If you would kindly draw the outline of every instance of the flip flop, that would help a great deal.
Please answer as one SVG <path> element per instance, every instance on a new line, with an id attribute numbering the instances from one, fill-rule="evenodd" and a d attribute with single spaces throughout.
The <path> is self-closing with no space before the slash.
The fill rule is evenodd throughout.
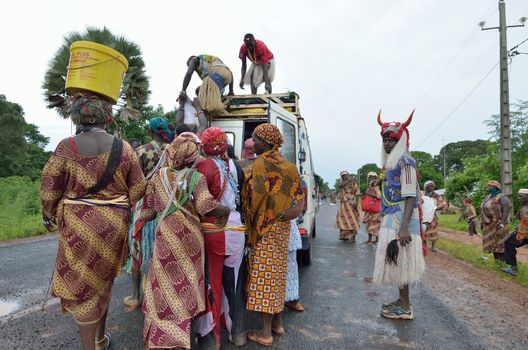
<path id="1" fill-rule="evenodd" d="M 298 312 L 303 312 L 305 309 L 303 305 L 299 302 L 298 301 L 294 303 L 286 302 L 285 303 L 286 306 Z"/>
<path id="2" fill-rule="evenodd" d="M 271 329 L 274 334 L 275 332 L 275 335 L 280 336 L 284 335 L 285 333 L 285 329 L 282 327 L 276 328 L 272 327 Z"/>
<path id="3" fill-rule="evenodd" d="M 272 336 L 271 341 L 259 337 L 256 333 L 256 331 L 249 331 L 247 337 L 249 341 L 255 342 L 266 347 L 271 347 L 273 344 L 273 338 Z"/>
<path id="4" fill-rule="evenodd" d="M 511 267 L 508 267 L 500 269 L 504 272 L 505 272 L 514 276 L 517 276 L 518 273 L 514 271 Z"/>
<path id="5" fill-rule="evenodd" d="M 105 332 L 103 339 L 98 342 L 96 342 L 96 347 L 97 349 L 97 345 L 101 343 L 106 339 L 107 341 L 107 345 L 102 349 L 104 350 L 108 350 L 110 348 L 112 336 L 111 335 L 109 332 Z"/>

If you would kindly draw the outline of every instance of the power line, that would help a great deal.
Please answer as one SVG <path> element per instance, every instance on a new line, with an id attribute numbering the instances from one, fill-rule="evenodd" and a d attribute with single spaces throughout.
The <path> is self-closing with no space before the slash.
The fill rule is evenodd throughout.
<path id="1" fill-rule="evenodd" d="M 497 45 L 495 42 L 486 53 L 487 54 L 482 55 L 479 61 L 477 61 L 469 71 L 453 85 L 449 88 L 445 94 L 438 100 L 438 103 L 430 110 L 434 111 L 438 108 L 445 99 L 448 96 L 454 92 L 462 82 L 466 80 L 467 77 L 471 75 L 492 52 L 496 49 Z"/>
<path id="2" fill-rule="evenodd" d="M 456 61 L 467 47 L 478 31 L 478 27 L 476 25 L 470 32 L 463 42 L 462 45 L 454 54 L 444 66 L 439 73 L 436 78 L 431 84 L 418 99 L 417 106 L 419 106 L 428 96 L 434 89 L 439 82 L 446 76 L 445 74 L 449 69 Z M 485 18 L 486 21 L 492 14 L 495 7 L 495 0 L 492 4 L 481 18 Z"/>
<path id="3" fill-rule="evenodd" d="M 469 98 L 487 78 L 499 64 L 499 62 L 497 62 L 486 74 L 475 86 L 462 100 L 452 111 L 448 114 L 444 118 L 426 137 L 418 144 L 417 148 L 421 146 L 424 142 L 428 140 L 430 136 L 431 136 L 451 118 L 454 114 Z"/>

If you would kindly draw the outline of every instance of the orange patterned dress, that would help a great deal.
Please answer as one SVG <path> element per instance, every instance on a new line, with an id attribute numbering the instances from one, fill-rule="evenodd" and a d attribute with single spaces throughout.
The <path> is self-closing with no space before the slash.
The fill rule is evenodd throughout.
<path id="1" fill-rule="evenodd" d="M 106 167 L 110 152 L 92 157 L 85 157 L 75 153 L 61 142 L 43 169 L 41 188 L 41 201 L 43 213 L 47 217 L 57 217 L 60 229 L 60 234 L 56 261 L 51 288 L 52 296 L 60 298 L 63 311 L 71 312 L 77 323 L 86 324 L 97 323 L 107 311 L 114 279 L 124 264 L 128 255 L 127 236 L 129 220 L 129 207 L 142 197 L 146 186 L 146 181 L 134 151 L 128 143 L 124 142 L 120 164 L 107 187 L 92 195 L 86 195 L 88 189 L 99 181 Z"/>
<path id="2" fill-rule="evenodd" d="M 290 221 L 283 221 L 279 219 L 286 211 L 304 198 L 299 176 L 296 166 L 284 160 L 277 150 L 272 150 L 263 154 L 255 160 L 244 190 L 244 209 L 249 236 L 248 244 L 253 248 L 249 259 L 249 276 L 247 310 L 273 314 L 279 313 L 283 310 L 286 290 L 286 280 L 288 260 L 288 248 L 291 226 Z"/>

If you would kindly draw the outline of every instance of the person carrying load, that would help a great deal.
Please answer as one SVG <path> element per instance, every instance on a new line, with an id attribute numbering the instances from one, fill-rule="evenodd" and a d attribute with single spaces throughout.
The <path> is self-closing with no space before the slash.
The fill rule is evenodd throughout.
<path id="1" fill-rule="evenodd" d="M 225 87 L 229 85 L 229 95 L 234 95 L 233 88 L 233 75 L 229 68 L 216 56 L 202 54 L 197 56 L 192 56 L 187 60 L 188 69 L 184 78 L 182 90 L 179 96 L 186 95 L 186 90 L 190 82 L 193 73 L 196 72 L 202 80 L 202 84 L 199 90 L 198 98 L 202 110 L 209 113 L 220 113 L 225 109 L 221 98 L 224 92 Z"/>

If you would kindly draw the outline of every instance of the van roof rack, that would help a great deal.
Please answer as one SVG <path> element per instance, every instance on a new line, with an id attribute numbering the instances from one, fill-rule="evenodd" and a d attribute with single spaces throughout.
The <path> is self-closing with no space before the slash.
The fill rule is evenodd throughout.
<path id="1" fill-rule="evenodd" d="M 251 118 L 262 118 L 268 116 L 268 107 L 270 101 L 276 103 L 296 116 L 300 116 L 298 104 L 299 96 L 294 92 L 277 94 L 245 95 L 224 96 L 222 100 L 227 111 L 215 117 L 229 117 L 238 118 L 242 117 Z"/>

